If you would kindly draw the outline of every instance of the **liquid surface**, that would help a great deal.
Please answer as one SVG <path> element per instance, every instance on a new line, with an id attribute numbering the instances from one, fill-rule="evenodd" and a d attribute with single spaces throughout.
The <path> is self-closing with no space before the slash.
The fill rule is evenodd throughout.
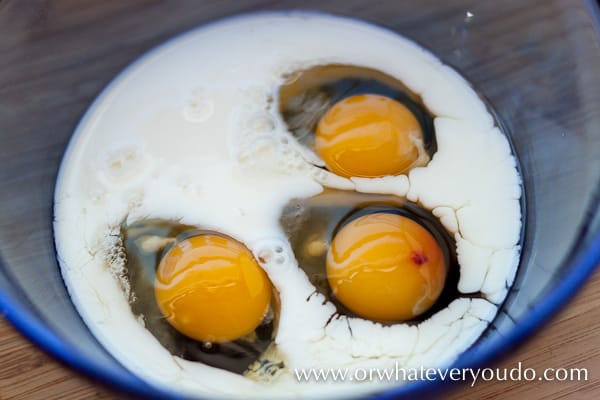
<path id="1" fill-rule="evenodd" d="M 298 368 L 385 368 L 397 363 L 406 368 L 445 366 L 476 341 L 492 319 L 510 287 L 518 264 L 520 224 L 519 179 L 506 137 L 498 129 L 482 101 L 463 78 L 419 46 L 391 32 L 356 21 L 328 16 L 292 13 L 259 15 L 229 20 L 188 33 L 143 58 L 118 78 L 96 102 L 79 126 L 63 162 L 56 190 L 55 235 L 62 272 L 74 304 L 95 336 L 123 365 L 148 382 L 192 396 L 255 397 L 357 396 L 383 390 L 390 382 L 341 382 L 334 385 L 299 384 L 292 372 Z M 444 304 L 440 299 L 427 314 L 410 323 L 382 324 L 339 311 L 336 304 L 318 290 L 293 244 L 296 238 L 279 225 L 289 201 L 310 199 L 329 190 L 372 196 L 384 195 L 409 201 L 433 215 L 454 240 L 458 262 L 451 290 L 461 293 Z M 190 361 L 191 344 L 168 335 L 164 341 L 153 327 L 152 312 L 137 313 L 138 308 L 158 308 L 145 300 L 130 275 L 133 257 L 122 257 L 122 226 L 131 227 L 148 220 L 177 221 L 181 225 L 224 234 L 242 243 L 252 252 L 279 295 L 276 329 L 267 335 L 264 351 L 254 357 L 241 355 L 252 366 L 240 376 L 240 362 L 227 367 L 201 352 L 195 354 L 202 362 Z M 317 66 L 356 66 L 379 74 L 377 79 L 395 89 L 401 81 L 407 99 L 423 106 L 434 129 L 435 154 L 426 166 L 411 169 L 407 174 L 373 178 L 340 176 L 328 170 L 300 131 L 290 122 L 293 106 L 282 111 L 284 92 L 279 91 L 300 71 L 308 71 Z M 360 86 L 368 76 L 345 77 L 329 87 L 341 87 L 346 78 Z M 389 54 L 402 54 L 402 63 Z M 424 127 L 426 150 L 429 131 Z M 131 295 L 140 296 L 131 304 Z"/>

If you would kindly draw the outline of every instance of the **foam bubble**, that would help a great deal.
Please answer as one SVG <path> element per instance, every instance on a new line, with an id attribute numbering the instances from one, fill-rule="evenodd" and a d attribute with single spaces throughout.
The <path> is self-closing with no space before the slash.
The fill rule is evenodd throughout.
<path id="1" fill-rule="evenodd" d="M 104 154 L 100 166 L 100 174 L 109 185 L 119 182 L 121 183 L 130 182 L 139 178 L 143 175 L 147 168 L 148 164 L 146 157 L 143 152 L 139 147 L 129 146 L 109 150 Z"/>
<path id="2" fill-rule="evenodd" d="M 186 100 L 182 110 L 182 114 L 186 120 L 195 123 L 203 122 L 209 119 L 214 113 L 214 102 L 205 92 L 201 87 L 193 90 Z"/>

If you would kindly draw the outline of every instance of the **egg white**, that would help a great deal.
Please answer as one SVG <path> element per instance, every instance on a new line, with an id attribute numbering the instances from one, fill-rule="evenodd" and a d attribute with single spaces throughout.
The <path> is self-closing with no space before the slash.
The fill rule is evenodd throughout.
<path id="1" fill-rule="evenodd" d="M 377 389 L 386 383 L 355 383 L 301 384 L 293 378 L 293 368 L 328 367 L 387 367 L 397 362 L 406 367 L 447 365 L 478 338 L 494 316 L 514 278 L 519 258 L 520 206 L 521 185 L 506 137 L 498 130 L 484 104 L 465 80 L 427 51 L 399 35 L 359 21 L 318 14 L 296 13 L 269 13 L 228 19 L 187 33 L 149 53 L 123 72 L 96 100 L 76 130 L 61 167 L 55 197 L 55 236 L 62 273 L 73 301 L 92 333 L 120 362 L 149 383 L 191 395 L 234 397 L 357 395 Z M 111 254 L 119 224 L 150 218 L 168 219 L 219 231 L 244 242 L 258 256 L 267 260 L 262 265 L 281 296 L 281 314 L 275 341 L 276 355 L 285 361 L 287 369 L 267 384 L 170 355 L 144 327 L 142 319 L 133 316 L 123 291 L 122 260 Z M 459 298 L 429 319 L 415 326 L 400 324 L 387 327 L 363 319 L 342 317 L 330 319 L 336 308 L 319 295 L 297 263 L 278 221 L 286 202 L 319 194 L 325 187 L 404 196 L 432 211 L 455 237 L 461 270 L 459 288 L 462 293 L 482 292 L 484 299 Z M 434 116 L 438 150 L 429 164 L 401 176 L 372 179 L 339 177 L 316 167 L 314 156 L 293 139 L 277 111 L 277 90 L 287 73 L 314 65 L 345 64 L 373 68 L 397 78 L 420 97 Z"/>

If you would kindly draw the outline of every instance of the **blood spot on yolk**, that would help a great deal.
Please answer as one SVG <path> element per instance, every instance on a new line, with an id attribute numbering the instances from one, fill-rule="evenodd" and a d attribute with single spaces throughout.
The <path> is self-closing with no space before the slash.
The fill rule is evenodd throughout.
<path id="1" fill-rule="evenodd" d="M 332 241 L 326 260 L 327 277 L 334 295 L 343 305 L 356 314 L 367 319 L 386 322 L 409 320 L 427 311 L 439 297 L 443 289 L 447 272 L 445 259 L 437 240 L 423 227 L 408 217 L 387 213 L 376 213 L 357 218 L 346 225 L 338 232 Z"/>
<path id="2" fill-rule="evenodd" d="M 421 252 L 413 252 L 411 255 L 411 259 L 415 264 L 420 265 L 424 264 L 427 260 L 427 257 Z"/>
<path id="3" fill-rule="evenodd" d="M 369 178 L 402 174 L 417 166 L 423 165 L 430 159 L 423 149 L 423 134 L 420 124 L 411 111 L 404 105 L 388 97 L 370 94 L 362 94 L 346 98 L 333 105 L 323 116 L 318 124 L 315 135 L 315 149 L 330 171 L 344 177 L 364 177 Z"/>
<path id="4" fill-rule="evenodd" d="M 167 252 L 160 262 L 155 279 L 155 297 L 161 311 L 171 325 L 181 333 L 198 341 L 221 342 L 235 340 L 253 331 L 260 324 L 268 310 L 271 299 L 271 284 L 267 276 L 244 245 L 230 238 L 213 234 L 205 234 L 192 237 L 179 242 Z"/>

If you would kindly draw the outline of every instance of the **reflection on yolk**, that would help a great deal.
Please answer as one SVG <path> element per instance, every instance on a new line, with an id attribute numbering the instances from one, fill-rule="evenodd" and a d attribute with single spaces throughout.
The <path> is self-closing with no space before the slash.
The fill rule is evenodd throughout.
<path id="1" fill-rule="evenodd" d="M 328 280 L 333 293 L 340 302 L 351 311 L 364 318 L 380 321 L 399 321 L 412 319 L 430 308 L 442 292 L 446 276 L 446 267 L 444 257 L 437 241 L 425 228 L 409 218 L 394 214 L 384 213 L 377 213 L 360 217 L 350 222 L 341 229 L 334 238 L 327 256 L 326 266 Z"/>
<path id="2" fill-rule="evenodd" d="M 410 110 L 400 103 L 388 97 L 370 94 L 350 96 L 340 101 L 331 107 L 319 121 L 315 135 L 315 149 L 330 171 L 344 177 L 364 177 L 369 178 L 402 174 L 418 164 L 425 156 L 423 149 L 423 136 L 420 124 Z"/>
<path id="3" fill-rule="evenodd" d="M 155 296 L 160 309 L 170 324 L 184 335 L 200 341 L 223 342 L 237 339 L 253 331 L 260 323 L 268 310 L 271 298 L 271 284 L 265 273 L 257 263 L 248 249 L 240 243 L 224 236 L 207 234 L 189 238 L 177 243 L 162 259 L 157 270 L 155 285 Z"/>

